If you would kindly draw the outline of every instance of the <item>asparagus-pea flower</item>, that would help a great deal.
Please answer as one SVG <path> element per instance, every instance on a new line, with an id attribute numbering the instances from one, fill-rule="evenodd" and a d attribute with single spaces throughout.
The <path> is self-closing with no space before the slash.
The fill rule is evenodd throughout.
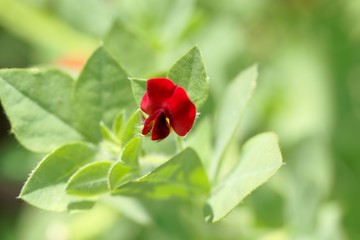
<path id="1" fill-rule="evenodd" d="M 196 116 L 196 107 L 189 98 L 184 88 L 176 85 L 169 79 L 165 78 L 155 78 L 147 80 L 147 88 L 140 105 L 141 110 L 149 115 L 145 122 L 141 134 L 146 135 L 151 132 L 151 140 L 160 140 L 166 138 L 172 129 L 180 136 L 185 136 L 191 129 L 194 123 Z"/>

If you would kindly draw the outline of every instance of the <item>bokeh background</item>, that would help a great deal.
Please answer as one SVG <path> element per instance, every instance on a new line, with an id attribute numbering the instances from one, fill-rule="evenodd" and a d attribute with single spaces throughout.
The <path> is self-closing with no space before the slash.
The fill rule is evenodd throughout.
<path id="1" fill-rule="evenodd" d="M 101 204 L 89 212 L 77 214 L 48 213 L 28 206 L 16 198 L 29 173 L 42 156 L 31 153 L 21 147 L 10 133 L 10 126 L 1 108 L 0 145 L 0 240 L 10 240 L 121 239 L 190 239 L 172 236 L 173 232 L 196 231 L 182 236 L 200 236 L 194 239 L 318 239 L 330 240 L 347 239 L 360 239 L 360 32 L 360 2 L 356 0 L 222 0 L 183 0 L 179 1 L 147 0 L 0 0 L 0 68 L 20 68 L 36 66 L 57 66 L 65 69 L 76 75 L 84 61 L 101 42 L 115 20 L 121 22 L 127 29 L 141 38 L 155 52 L 156 62 L 141 49 L 124 50 L 123 64 L 134 76 L 145 78 L 152 72 L 164 71 L 191 46 L 197 43 L 203 54 L 211 85 L 211 96 L 206 106 L 201 110 L 203 114 L 217 114 L 212 111 L 221 97 L 225 86 L 243 69 L 256 62 L 260 65 L 260 76 L 258 85 L 242 125 L 240 141 L 260 132 L 270 130 L 278 133 L 285 164 L 277 175 L 247 198 L 242 204 L 221 223 L 210 225 L 185 215 L 180 223 L 155 222 L 141 214 L 130 214 Z M 167 211 L 164 205 L 163 214 Z"/>

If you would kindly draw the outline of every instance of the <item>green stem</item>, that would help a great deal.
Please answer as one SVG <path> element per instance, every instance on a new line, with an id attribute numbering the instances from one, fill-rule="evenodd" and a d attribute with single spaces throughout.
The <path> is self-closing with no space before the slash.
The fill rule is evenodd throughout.
<path id="1" fill-rule="evenodd" d="M 177 142 L 178 150 L 179 152 L 183 150 L 184 148 L 183 143 L 183 139 L 179 136 L 177 134 Z"/>

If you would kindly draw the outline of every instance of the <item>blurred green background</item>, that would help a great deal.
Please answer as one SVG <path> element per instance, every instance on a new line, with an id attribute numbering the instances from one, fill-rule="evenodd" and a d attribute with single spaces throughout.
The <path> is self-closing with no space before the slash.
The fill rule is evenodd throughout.
<path id="1" fill-rule="evenodd" d="M 203 54 L 211 85 L 211 96 L 206 106 L 200 110 L 204 115 L 210 114 L 221 97 L 225 87 L 241 70 L 255 62 L 260 65 L 260 79 L 241 129 L 241 141 L 259 132 L 270 130 L 279 134 L 285 164 L 271 180 L 256 191 L 222 222 L 211 225 L 184 213 L 180 221 L 165 222 L 167 206 L 152 215 L 137 206 L 129 210 L 101 204 L 89 212 L 70 215 L 44 212 L 26 205 L 16 198 L 24 181 L 41 156 L 27 152 L 10 136 L 10 126 L 1 108 L 0 171 L 0 240 L 19 239 L 23 240 L 108 239 L 340 239 L 360 239 L 360 6 L 359 0 L 222 0 L 181 0 L 177 1 L 149 0 L 0 0 L 0 68 L 10 68 L 53 65 L 64 68 L 75 75 L 82 63 L 101 42 L 102 37 L 109 31 L 113 21 L 117 20 L 149 46 L 155 55 L 150 55 L 140 49 L 123 50 L 123 65 L 136 77 L 149 77 L 152 73 L 164 71 L 192 45 L 198 44 Z"/>

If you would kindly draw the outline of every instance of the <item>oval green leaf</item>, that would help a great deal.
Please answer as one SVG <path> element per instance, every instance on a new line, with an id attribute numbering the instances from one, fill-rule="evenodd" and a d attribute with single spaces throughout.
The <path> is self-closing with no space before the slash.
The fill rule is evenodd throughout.
<path id="1" fill-rule="evenodd" d="M 79 198 L 67 195 L 65 192 L 66 183 L 73 173 L 74 173 L 82 166 L 93 160 L 95 152 L 92 146 L 82 143 L 72 143 L 63 146 L 51 153 L 42 160 L 29 177 L 22 189 L 19 197 L 30 204 L 42 209 L 53 211 L 65 211 L 70 203 L 79 201 Z"/>
<path id="2" fill-rule="evenodd" d="M 102 47 L 100 47 L 95 51 L 86 64 L 83 70 L 75 84 L 74 93 L 74 108 L 78 129 L 81 129 L 82 133 L 88 137 L 91 141 L 96 142 L 100 141 L 101 136 L 99 124 L 102 120 L 107 126 L 111 126 L 118 113 L 122 110 L 132 108 L 134 107 L 134 102 L 132 98 L 130 82 L 126 73 L 112 56 Z"/>
<path id="3" fill-rule="evenodd" d="M 121 185 L 126 183 L 135 178 L 139 171 L 139 168 L 134 166 L 128 165 L 122 162 L 123 161 L 117 161 L 110 170 L 109 175 L 109 186 L 112 191 Z"/>
<path id="4" fill-rule="evenodd" d="M 104 193 L 108 191 L 108 173 L 111 166 L 113 162 L 109 161 L 100 161 L 88 164 L 80 169 L 75 173 L 73 175 L 69 180 L 66 187 L 66 192 L 69 194 L 81 197 L 90 197 L 98 195 Z"/>
<path id="5" fill-rule="evenodd" d="M 150 173 L 144 176 L 119 187 L 112 192 L 115 195 L 120 195 L 141 197 L 159 199 L 170 199 L 175 198 L 186 199 L 190 199 L 201 196 L 207 195 L 209 191 L 209 183 L 204 169 L 199 158 L 194 150 L 187 148 L 159 167 L 154 170 Z"/>
<path id="6" fill-rule="evenodd" d="M 121 155 L 121 159 L 125 164 L 136 167 L 140 167 L 139 166 L 138 160 L 141 146 L 141 137 L 136 137 L 131 140 L 128 143 L 124 148 Z"/>
<path id="7" fill-rule="evenodd" d="M 13 133 L 21 144 L 30 150 L 37 152 L 49 152 L 70 141 L 74 141 L 81 140 L 85 138 L 81 132 L 75 127 L 72 118 L 73 114 L 71 100 L 71 94 L 73 81 L 68 75 L 56 70 L 50 70 L 30 69 L 24 70 L 16 69 L 10 70 L 6 69 L 0 71 L 0 99 L 7 115 L 11 123 Z"/>
<path id="8" fill-rule="evenodd" d="M 122 146 L 126 145 L 127 143 L 139 133 L 139 131 L 138 127 L 139 127 L 141 123 L 140 116 L 140 110 L 138 110 L 134 112 L 134 113 L 130 118 L 126 124 L 126 125 L 123 130 L 121 137 L 121 142 Z"/>
<path id="9" fill-rule="evenodd" d="M 138 106 L 140 106 L 141 101 L 146 91 L 147 81 L 146 79 L 130 78 L 129 78 L 130 80 L 132 91 L 134 98 Z"/>
<path id="10" fill-rule="evenodd" d="M 112 190 L 121 185 L 135 178 L 139 171 L 139 164 L 138 160 L 140 151 L 141 143 L 141 137 L 136 137 L 131 140 L 128 143 L 123 149 L 121 155 L 121 160 L 115 163 L 111 169 L 109 173 L 109 185 Z"/>
<path id="11" fill-rule="evenodd" d="M 237 131 L 246 108 L 253 94 L 256 85 L 257 75 L 258 77 L 257 65 L 253 65 L 240 73 L 228 86 L 225 92 L 223 101 L 219 107 L 219 117 L 216 135 L 216 139 L 214 153 L 212 161 L 210 165 L 209 174 L 210 178 L 214 183 L 217 179 L 217 175 L 221 166 L 221 161 L 227 147 Z"/>
<path id="12" fill-rule="evenodd" d="M 116 137 L 119 138 L 121 135 L 122 130 L 124 122 L 124 111 L 121 111 L 117 116 L 114 121 L 113 123 L 112 130 Z"/>
<path id="13" fill-rule="evenodd" d="M 198 108 L 205 102 L 208 96 L 209 92 L 209 85 L 208 78 L 202 57 L 199 48 L 195 46 L 191 49 L 172 66 L 168 73 L 168 77 L 176 84 L 182 87 L 186 90 L 189 97 L 196 106 Z"/>
<path id="14" fill-rule="evenodd" d="M 245 198 L 249 194 L 268 180 L 282 165 L 282 156 L 278 144 L 278 140 L 276 135 L 272 133 L 263 133 L 252 138 L 245 143 L 240 154 L 239 163 L 228 176 L 217 184 L 213 189 L 204 209 L 205 219 L 210 222 L 214 222 L 223 218 Z"/>
<path id="15" fill-rule="evenodd" d="M 100 127 L 103 138 L 115 144 L 119 144 L 119 140 L 118 139 L 112 131 L 106 126 L 104 122 L 101 121 L 100 123 Z"/>

